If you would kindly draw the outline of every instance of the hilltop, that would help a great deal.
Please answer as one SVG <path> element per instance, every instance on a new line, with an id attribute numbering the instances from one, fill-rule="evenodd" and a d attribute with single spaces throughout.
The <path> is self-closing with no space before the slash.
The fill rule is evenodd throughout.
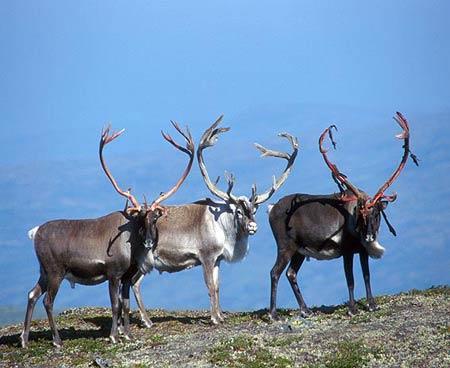
<path id="1" fill-rule="evenodd" d="M 132 332 L 135 340 L 112 345 L 108 339 L 111 319 L 109 308 L 83 308 L 66 310 L 56 318 L 64 346 L 59 350 L 52 348 L 50 331 L 46 320 L 33 321 L 29 348 L 23 350 L 19 346 L 20 325 L 13 325 L 0 328 L 0 367 L 168 367 L 176 366 L 185 367 L 296 367 L 319 368 L 370 367 L 450 367 L 449 347 L 450 335 L 450 287 L 442 286 L 420 291 L 414 290 L 396 295 L 376 297 L 380 309 L 370 314 L 364 308 L 364 300 L 358 301 L 359 312 L 357 316 L 348 318 L 345 305 L 314 308 L 314 316 L 307 319 L 299 318 L 296 310 L 280 310 L 281 320 L 277 322 L 269 321 L 266 310 L 250 312 L 226 313 L 226 322 L 219 326 L 211 326 L 208 311 L 179 311 L 149 310 L 154 324 L 149 330 L 141 327 L 137 312 L 132 314 Z"/>

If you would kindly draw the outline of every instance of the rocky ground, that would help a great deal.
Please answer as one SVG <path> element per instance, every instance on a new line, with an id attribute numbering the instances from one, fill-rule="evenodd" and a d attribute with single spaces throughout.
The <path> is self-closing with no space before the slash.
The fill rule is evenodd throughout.
<path id="1" fill-rule="evenodd" d="M 132 324 L 133 341 L 111 344 L 108 339 L 111 320 L 109 308 L 88 308 L 67 310 L 57 317 L 57 321 L 64 346 L 60 349 L 53 348 L 49 328 L 46 320 L 33 321 L 29 347 L 25 350 L 19 347 L 20 324 L 0 328 L 0 367 L 174 367 L 305 367 L 312 368 L 375 367 L 450 367 L 450 287 L 434 287 L 424 291 L 415 290 L 392 296 L 383 296 L 376 298 L 380 309 L 371 313 L 365 310 L 364 300 L 359 301 L 359 314 L 351 319 L 347 316 L 345 306 L 315 308 L 313 317 L 302 319 L 295 310 L 280 310 L 281 320 L 273 323 L 267 318 L 267 310 L 244 313 L 227 313 L 226 322 L 219 326 L 210 325 L 208 311 L 184 311 L 170 312 L 159 310 L 149 310 L 154 324 L 150 329 L 143 328 L 139 321 L 137 312 L 133 314 Z"/>

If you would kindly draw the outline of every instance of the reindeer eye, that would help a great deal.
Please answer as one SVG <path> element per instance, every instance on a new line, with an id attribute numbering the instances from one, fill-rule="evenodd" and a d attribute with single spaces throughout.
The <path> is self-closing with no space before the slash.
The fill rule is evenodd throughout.
<path id="1" fill-rule="evenodd" d="M 238 210 L 237 208 L 236 213 L 238 217 L 242 217 L 243 215 L 242 211 L 239 209 Z"/>

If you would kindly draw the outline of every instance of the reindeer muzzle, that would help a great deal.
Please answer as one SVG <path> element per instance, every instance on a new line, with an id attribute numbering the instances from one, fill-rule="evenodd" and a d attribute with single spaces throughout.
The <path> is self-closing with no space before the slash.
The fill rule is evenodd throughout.
<path id="1" fill-rule="evenodd" d="M 366 235 L 365 240 L 368 243 L 372 242 L 376 240 L 374 235 Z"/>
<path id="2" fill-rule="evenodd" d="M 146 239 L 144 242 L 144 246 L 146 249 L 150 249 L 154 247 L 155 241 L 152 239 Z"/>
<path id="3" fill-rule="evenodd" d="M 255 224 L 257 223 L 252 221 L 247 224 L 247 230 L 249 234 L 250 235 L 254 235 L 256 232 L 258 228 L 257 224 Z"/>

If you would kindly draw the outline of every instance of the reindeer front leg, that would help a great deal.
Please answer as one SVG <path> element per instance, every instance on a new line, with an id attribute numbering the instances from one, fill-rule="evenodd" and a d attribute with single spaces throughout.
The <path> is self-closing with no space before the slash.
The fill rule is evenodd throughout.
<path id="1" fill-rule="evenodd" d="M 130 296 L 129 298 L 131 282 L 130 280 L 125 280 L 122 282 L 121 293 L 121 305 L 123 325 L 123 331 L 125 339 L 130 340 L 131 340 L 130 329 L 129 314 L 130 316 Z"/>
<path id="2" fill-rule="evenodd" d="M 220 306 L 219 291 L 219 265 L 220 267 L 219 261 L 217 261 L 214 267 L 213 272 L 213 278 L 215 293 L 216 304 L 216 308 L 218 312 L 218 316 L 221 322 L 225 321 L 225 317 L 222 311 Z"/>
<path id="3" fill-rule="evenodd" d="M 141 291 L 141 284 L 144 277 L 144 275 L 140 275 L 138 279 L 132 284 L 132 287 L 135 297 L 139 310 L 142 322 L 146 328 L 150 328 L 153 324 L 146 311 L 142 300 Z"/>
<path id="4" fill-rule="evenodd" d="M 377 306 L 374 299 L 372 294 L 370 282 L 369 259 L 367 251 L 364 248 L 360 253 L 360 262 L 364 279 L 366 291 L 366 296 L 368 304 L 368 310 L 371 312 L 377 310 Z"/>
<path id="5" fill-rule="evenodd" d="M 344 264 L 344 268 L 348 289 L 349 294 L 348 311 L 349 316 L 354 316 L 357 312 L 354 297 L 354 287 L 353 264 L 353 252 L 346 252 L 343 254 Z"/>
<path id="6" fill-rule="evenodd" d="M 218 324 L 221 322 L 220 309 L 218 302 L 218 289 L 216 293 L 216 284 L 214 278 L 215 270 L 214 272 L 215 267 L 215 263 L 209 260 L 205 262 L 204 261 L 203 266 L 204 279 L 208 289 L 208 293 L 210 298 L 211 310 L 211 320 L 213 324 Z M 217 269 L 217 278 L 218 276 L 218 267 Z"/>
<path id="7" fill-rule="evenodd" d="M 110 335 L 110 339 L 112 343 L 117 343 L 118 335 L 118 321 L 120 309 L 120 301 L 119 294 L 120 284 L 120 280 L 116 278 L 111 278 L 109 281 L 109 291 L 111 303 L 112 311 L 112 325 Z"/>

